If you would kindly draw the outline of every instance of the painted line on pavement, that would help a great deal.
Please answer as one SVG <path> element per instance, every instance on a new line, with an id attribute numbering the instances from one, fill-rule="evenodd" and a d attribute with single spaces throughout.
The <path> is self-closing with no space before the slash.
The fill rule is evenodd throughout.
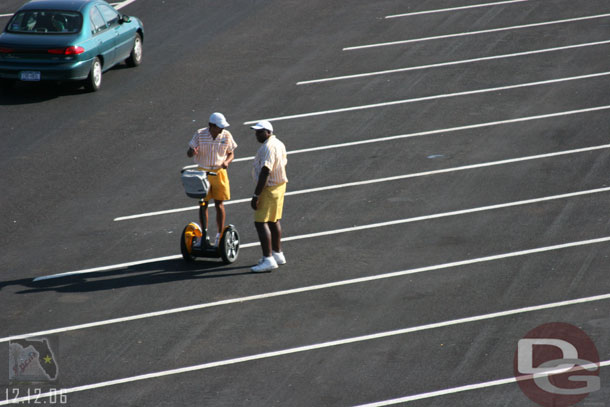
<path id="1" fill-rule="evenodd" d="M 302 81 L 295 83 L 298 85 L 304 85 L 322 83 L 327 82 L 376 76 L 428 69 L 466 64 L 487 61 L 534 55 L 560 51 L 610 44 L 610 39 L 609 40 L 594 42 L 536 50 L 514 53 L 491 56 L 439 63 L 395 69 L 348 75 L 318 79 Z"/>
<path id="2" fill-rule="evenodd" d="M 435 271 L 481 263 L 489 262 L 541 253 L 610 242 L 610 236 L 600 238 L 573 242 L 488 256 L 464 260 L 388 273 L 321 284 L 261 294 L 187 306 L 117 318 L 58 328 L 0 338 L 0 343 L 14 340 L 60 333 L 144 319 L 157 317 L 215 307 L 301 293 L 385 279 L 431 271 Z M 171 257 L 181 258 L 181 255 Z"/>
<path id="3" fill-rule="evenodd" d="M 532 306 L 479 315 L 423 325 L 359 336 L 303 346 L 268 352 L 230 359 L 144 374 L 86 385 L 63 389 L 35 395 L 0 401 L 0 406 L 20 403 L 32 400 L 38 400 L 56 396 L 58 391 L 64 394 L 86 391 L 117 385 L 199 371 L 220 367 L 300 353 L 359 343 L 436 329 L 516 315 L 594 302 L 603 301 L 610 299 L 610 294 L 599 295 Z M 610 361 L 600 362 L 600 366 L 607 366 Z"/>
<path id="4" fill-rule="evenodd" d="M 543 202 L 589 195 L 607 192 L 610 192 L 610 186 L 596 189 L 575 192 L 505 203 L 448 212 L 434 214 L 389 221 L 377 223 L 338 229 L 286 237 L 282 237 L 282 242 L 285 242 L 346 233 L 416 222 L 455 216 L 506 208 L 526 205 Z M 68 277 L 87 274 L 96 272 L 113 270 L 138 265 L 171 260 L 180 259 L 182 255 L 172 255 L 163 257 L 99 267 L 56 274 L 38 277 L 33 280 L 34 282 L 57 278 Z M 241 244 L 240 248 L 258 247 L 260 242 L 250 242 L 252 243 Z"/>
<path id="5" fill-rule="evenodd" d="M 399 100 L 373 104 L 356 106 L 329 110 L 299 114 L 261 119 L 245 122 L 242 124 L 247 125 L 254 124 L 262 120 L 277 121 L 303 118 L 362 110 L 386 107 L 418 102 L 436 100 L 455 97 L 472 95 L 502 91 L 536 86 L 553 84 L 586 79 L 598 78 L 610 75 L 610 72 L 602 72 L 600 73 L 590 74 L 540 81 L 482 89 L 445 94 Z"/>
<path id="6" fill-rule="evenodd" d="M 456 11 L 475 8 L 495 6 L 516 3 L 526 2 L 530 0 L 508 0 L 504 1 L 489 3 L 479 4 L 464 6 L 440 9 L 431 10 L 416 12 L 412 12 L 393 15 L 386 16 L 385 19 L 405 17 L 426 14 L 438 13 L 452 11 Z"/>
<path id="7" fill-rule="evenodd" d="M 537 373 L 533 375 L 527 375 L 502 379 L 481 383 L 466 385 L 453 388 L 429 392 L 395 399 L 359 405 L 354 407 L 379 407 L 405 403 L 413 401 L 438 397 L 468 391 L 483 389 L 502 385 L 515 383 L 545 376 L 550 376 L 565 373 L 566 369 L 556 369 L 551 371 L 543 373 Z M 610 360 L 606 360 L 598 363 L 593 363 L 586 365 L 582 365 L 581 369 L 590 368 L 605 367 L 610 366 Z"/>
<path id="8" fill-rule="evenodd" d="M 461 166 L 436 170 L 379 178 L 320 187 L 313 188 L 295 191 L 289 191 L 284 195 L 288 196 L 319 192 L 324 191 L 380 183 L 441 174 L 481 168 L 502 165 L 547 158 L 600 150 L 610 148 L 610 144 L 582 148 L 557 152 L 536 155 L 502 160 Z M 115 218 L 114 221 L 122 221 L 178 213 L 187 211 L 198 210 L 199 206 L 191 206 L 125 216 Z M 225 201 L 225 205 L 251 202 L 251 198 L 244 198 L 230 201 Z M 208 206 L 214 207 L 213 202 Z"/>
<path id="9" fill-rule="evenodd" d="M 537 27 L 551 25 L 562 24 L 610 17 L 610 14 L 598 14 L 600 15 L 595 15 L 543 22 L 490 29 L 443 35 L 404 40 L 356 46 L 343 48 L 343 51 L 347 51 L 371 48 L 406 44 L 440 39 L 444 39 L 460 37 L 483 34 L 506 31 Z"/>
<path id="10" fill-rule="evenodd" d="M 493 126 L 517 123 L 536 120 L 593 112 L 610 109 L 610 105 L 606 105 L 590 108 L 580 109 L 526 117 L 468 125 L 449 128 L 425 131 L 414 133 L 391 136 L 370 139 L 336 144 L 313 147 L 296 150 L 288 151 L 287 154 L 294 154 L 328 150 L 338 148 L 342 148 L 366 144 L 390 141 L 407 138 L 424 136 L 479 128 Z M 254 156 L 236 158 L 233 162 L 248 161 L 253 160 Z M 189 165 L 184 168 L 195 168 L 199 165 Z"/>

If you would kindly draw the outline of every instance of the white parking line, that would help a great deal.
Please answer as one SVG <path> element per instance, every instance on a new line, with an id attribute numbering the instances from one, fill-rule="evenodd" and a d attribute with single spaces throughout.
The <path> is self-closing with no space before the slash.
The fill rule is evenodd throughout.
<path id="1" fill-rule="evenodd" d="M 389 400 L 354 406 L 357 407 L 380 407 L 404 403 L 419 400 L 433 398 L 462 392 L 483 389 L 508 384 L 516 383 L 522 381 L 533 380 L 534 377 L 549 376 L 554 374 L 550 372 L 545 373 L 540 373 L 533 375 L 527 375 L 502 379 L 481 383 L 466 385 L 453 388 L 440 390 Z M 599 367 L 600 368 L 610 366 L 610 359 L 599 363 L 587 365 L 587 367 L 595 368 Z M 565 369 L 558 369 L 557 374 L 565 373 Z"/>
<path id="2" fill-rule="evenodd" d="M 364 73 L 310 80 L 302 81 L 295 83 L 298 85 L 303 85 L 359 78 L 375 76 L 435 68 L 451 66 L 472 63 L 510 58 L 534 55 L 567 50 L 603 45 L 610 44 L 610 40 L 601 41 L 550 48 L 514 53 L 483 57 L 454 61 L 402 68 Z"/>
<path id="3" fill-rule="evenodd" d="M 336 340 L 320 343 L 257 354 L 230 359 L 144 374 L 86 385 L 69 388 L 61 389 L 62 394 L 66 394 L 91 390 L 140 381 L 152 379 L 232 365 L 253 361 L 318 350 L 381 339 L 436 329 L 489 320 L 493 319 L 551 309 L 607 300 L 610 299 L 610 294 L 599 295 L 520 308 L 462 318 L 424 325 Z M 56 396 L 57 391 L 0 401 L 0 406 L 20 403 L 32 400 L 38 400 Z M 610 361 L 600 362 L 600 366 L 607 366 Z"/>
<path id="4" fill-rule="evenodd" d="M 610 75 L 610 72 L 597 73 L 533 82 L 489 88 L 445 94 L 399 100 L 373 104 L 356 106 L 315 112 L 268 118 L 263 120 L 277 121 L 312 117 L 316 116 L 341 113 L 369 109 L 380 108 L 418 102 L 436 100 L 455 97 L 495 92 L 536 86 L 553 84 L 586 79 L 598 78 Z M 242 123 L 246 125 L 254 124 L 264 119 L 259 119 L 250 121 Z"/>
<path id="5" fill-rule="evenodd" d="M 377 223 L 338 229 L 286 237 L 281 238 L 283 242 L 347 233 L 364 230 L 384 227 L 429 220 L 468 214 L 531 204 L 594 194 L 602 193 L 610 191 L 610 187 L 575 192 L 532 199 L 511 202 L 480 207 L 434 214 Z M 33 281 L 40 281 L 57 278 L 67 277 L 117 269 L 144 264 L 177 259 L 181 258 L 181 254 L 163 257 L 94 268 L 67 272 L 46 276 L 37 277 Z M 260 242 L 253 242 L 240 245 L 240 248 L 258 247 Z"/>
<path id="6" fill-rule="evenodd" d="M 399 45 L 434 40 L 460 37 L 483 34 L 521 29 L 552 25 L 569 23 L 609 17 L 610 14 L 598 14 L 600 15 L 595 15 L 543 22 L 490 29 L 475 31 L 443 35 L 413 39 L 388 42 L 356 46 L 343 48 L 343 51 L 347 51 L 363 49 Z"/>
<path id="7" fill-rule="evenodd" d="M 601 145 L 557 152 L 502 160 L 442 169 L 373 179 L 313 188 L 295 191 L 290 191 L 286 192 L 286 196 L 298 195 L 358 186 L 406 179 L 447 173 L 507 164 L 554 157 L 598 150 L 610 148 L 610 144 Z M 151 212 L 119 217 L 113 220 L 118 221 L 130 220 L 147 217 L 165 215 L 194 210 L 198 210 L 199 206 L 194 206 Z M 250 202 L 252 198 L 245 198 L 229 201 L 225 201 L 225 205 Z M 210 207 L 215 206 L 210 203 Z"/>
<path id="8" fill-rule="evenodd" d="M 479 4 L 464 6 L 448 8 L 432 10 L 399 14 L 386 16 L 385 19 L 404 17 L 426 14 L 437 13 L 462 10 L 482 7 L 486 7 L 502 5 L 514 3 L 526 2 L 530 0 L 508 0 L 504 1 L 489 3 Z"/>
<path id="9" fill-rule="evenodd" d="M 288 151 L 287 154 L 295 154 L 304 153 L 327 150 L 331 149 L 348 147 L 366 144 L 389 141 L 407 138 L 424 136 L 479 128 L 493 126 L 517 123 L 534 120 L 538 120 L 551 118 L 592 112 L 610 109 L 610 105 L 573 110 L 533 116 L 524 117 L 499 121 L 488 122 L 470 125 L 449 128 L 413 133 L 383 137 L 351 142 L 320 146 Z M 253 160 L 254 156 L 236 158 L 233 162 L 248 161 Z M 190 165 L 184 168 L 196 168 L 198 165 Z"/>

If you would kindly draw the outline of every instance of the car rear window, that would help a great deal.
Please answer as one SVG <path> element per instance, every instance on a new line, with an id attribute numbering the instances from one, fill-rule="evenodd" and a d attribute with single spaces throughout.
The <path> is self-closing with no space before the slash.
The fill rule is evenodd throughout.
<path id="1" fill-rule="evenodd" d="M 7 27 L 7 32 L 18 33 L 49 34 L 71 34 L 78 33 L 81 29 L 83 20 L 81 13 L 70 11 L 36 10 L 25 10 L 15 14 Z"/>

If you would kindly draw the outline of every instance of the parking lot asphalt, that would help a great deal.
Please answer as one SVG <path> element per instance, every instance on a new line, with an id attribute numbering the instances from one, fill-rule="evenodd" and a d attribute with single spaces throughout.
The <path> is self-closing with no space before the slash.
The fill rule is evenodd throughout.
<path id="1" fill-rule="evenodd" d="M 610 250 L 610 138 L 610 6 L 606 0 L 534 0 L 492 3 L 469 0 L 308 2 L 267 0 L 233 1 L 138 0 L 121 5 L 121 12 L 139 17 L 145 25 L 144 64 L 133 70 L 120 65 L 104 74 L 101 91 L 89 94 L 73 85 L 20 83 L 0 95 L 0 214 L 0 347 L 0 403 L 59 388 L 68 406 L 355 406 L 359 405 L 460 406 L 537 406 L 514 380 L 517 344 L 531 330 L 551 322 L 569 323 L 585 332 L 597 347 L 601 386 L 579 405 L 605 407 L 610 399 L 610 280 L 607 275 Z M 238 147 L 229 171 L 233 201 L 227 205 L 227 222 L 237 226 L 242 246 L 237 262 L 227 265 L 215 260 L 184 263 L 179 254 L 182 227 L 197 218 L 196 201 L 184 195 L 179 169 L 193 163 L 185 156 L 191 136 L 216 110 L 225 113 Z M 288 151 L 288 191 L 282 223 L 287 264 L 267 275 L 249 272 L 261 256 L 248 199 L 254 190 L 250 172 L 258 144 L 247 123 L 269 118 Z M 48 337 L 57 341 L 58 382 L 30 385 L 9 383 L 9 342 L 18 337 Z M 0 16 L 14 12 L 21 2 L 10 0 L 0 4 Z"/>

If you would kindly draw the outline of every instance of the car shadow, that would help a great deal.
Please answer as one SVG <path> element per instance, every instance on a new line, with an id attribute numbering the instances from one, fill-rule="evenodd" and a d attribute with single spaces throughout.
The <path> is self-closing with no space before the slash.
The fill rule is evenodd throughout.
<path id="1" fill-rule="evenodd" d="M 64 82 L 55 81 L 43 82 L 23 82 L 17 81 L 14 85 L 7 88 L 0 88 L 0 106 L 36 104 L 59 98 L 60 97 L 88 94 L 89 93 L 84 87 L 83 82 L 72 82 L 68 81 Z M 128 69 L 129 67 L 125 64 L 120 64 L 113 67 L 108 71 L 104 73 L 105 75 L 109 72 L 117 70 Z"/>
<path id="2" fill-rule="evenodd" d="M 76 95 L 86 92 L 81 84 L 75 83 L 40 82 L 42 83 L 17 82 L 9 88 L 2 88 L 0 91 L 0 105 L 23 105 L 40 103 L 58 98 L 63 96 Z"/>
<path id="3" fill-rule="evenodd" d="M 38 281 L 31 278 L 0 282 L 0 291 L 6 286 L 21 286 L 25 289 L 16 292 L 16 294 L 32 294 L 51 291 L 66 293 L 77 293 L 103 291 L 123 288 L 199 279 L 226 278 L 253 274 L 250 270 L 250 266 L 238 266 L 226 265 L 220 262 L 206 261 L 185 262 L 179 259 L 134 266 L 109 271 L 105 271 L 61 277 Z"/>

